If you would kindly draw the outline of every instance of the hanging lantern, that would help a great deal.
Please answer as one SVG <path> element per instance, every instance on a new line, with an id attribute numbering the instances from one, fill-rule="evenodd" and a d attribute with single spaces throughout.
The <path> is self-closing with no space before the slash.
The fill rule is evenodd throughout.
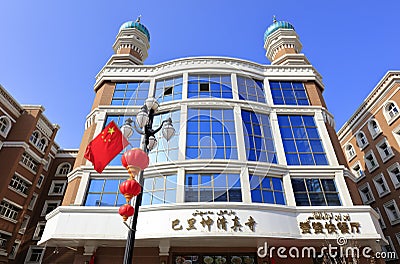
<path id="1" fill-rule="evenodd" d="M 134 148 L 136 149 L 132 149 L 125 152 L 124 153 L 121 159 L 122 164 L 127 168 L 130 175 L 132 179 L 142 170 L 146 169 L 148 167 L 149 163 L 149 158 L 147 154 L 142 150 L 138 148 Z"/>
<path id="2" fill-rule="evenodd" d="M 139 183 L 136 180 L 132 179 L 128 179 L 120 184 L 119 187 L 120 192 L 123 194 L 127 201 L 128 204 L 132 197 L 139 195 L 139 194 L 141 191 L 141 187 Z"/>
<path id="3" fill-rule="evenodd" d="M 131 205 L 127 204 L 122 205 L 119 209 L 119 213 L 122 217 L 124 221 L 125 221 L 134 214 L 134 209 Z"/>

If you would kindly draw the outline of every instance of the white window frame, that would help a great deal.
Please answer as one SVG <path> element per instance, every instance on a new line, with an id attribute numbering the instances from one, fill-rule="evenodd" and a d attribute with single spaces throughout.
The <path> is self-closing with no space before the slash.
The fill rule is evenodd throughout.
<path id="1" fill-rule="evenodd" d="M 375 155 L 374 154 L 373 150 L 371 150 L 367 152 L 364 156 L 364 161 L 368 170 L 370 173 L 377 169 L 378 167 L 379 169 L 379 164 L 377 160 Z M 371 155 L 376 165 L 372 167 L 370 161 L 366 158 L 370 155 Z"/>
<path id="2" fill-rule="evenodd" d="M 398 256 L 395 248 L 393 244 L 392 240 L 390 236 L 385 236 L 386 240 L 387 240 L 389 245 L 393 251 L 391 252 L 394 252 L 396 256 L 395 258 L 389 258 L 389 257 L 388 255 L 386 259 L 385 257 L 385 260 L 386 262 L 396 260 L 398 259 Z M 384 246 L 382 246 L 382 251 L 386 253 L 388 253 L 386 247 Z"/>
<path id="3" fill-rule="evenodd" d="M 45 180 L 45 176 L 44 175 L 40 175 L 37 183 L 36 186 L 37 187 L 40 189 L 43 184 L 44 180 Z M 39 180 L 42 179 L 41 181 Z"/>
<path id="4" fill-rule="evenodd" d="M 19 210 L 20 211 L 13 210 L 15 209 L 8 208 L 9 211 L 12 211 L 16 213 L 17 214 L 17 218 L 18 220 L 18 216 L 21 212 L 23 208 L 22 206 L 8 199 L 4 198 L 3 198 L 2 202 L 3 201 L 13 206 L 18 208 Z M 15 223 L 19 222 L 17 220 L 2 214 L 1 213 L 0 217 L 14 223 Z"/>
<path id="5" fill-rule="evenodd" d="M 400 173 L 400 166 L 399 162 L 396 162 L 390 166 L 387 170 L 390 177 L 396 189 L 400 187 L 400 180 L 399 182 L 400 176 L 398 180 L 396 176 L 392 171 L 395 170 L 397 168 L 399 171 L 399 175 Z"/>
<path id="6" fill-rule="evenodd" d="M 398 144 L 399 147 L 400 145 L 400 126 L 397 127 L 392 131 L 393 135 L 396 140 Z"/>
<path id="7" fill-rule="evenodd" d="M 38 194 L 34 193 L 33 193 L 30 201 L 28 205 L 28 208 L 29 210 L 33 210 L 36 204 L 38 198 Z"/>
<path id="8" fill-rule="evenodd" d="M 55 196 L 63 196 L 67 185 L 67 181 L 63 180 L 53 180 L 50 187 L 48 194 L 48 195 Z M 58 193 L 54 192 L 54 189 L 56 184 L 61 184 L 59 183 L 63 184 L 63 185 L 61 193 Z"/>
<path id="9" fill-rule="evenodd" d="M 7 232 L 2 230 L 0 230 L 0 255 L 7 256 L 7 243 L 9 243 L 9 239 L 12 238 L 12 233 Z M 5 244 L 6 249 L 1 248 L 3 247 L 3 241 Z M 2 235 L 7 236 L 7 237 L 2 238 L 1 234 Z"/>
<path id="10" fill-rule="evenodd" d="M 397 204 L 395 200 L 390 200 L 383 205 L 387 216 L 388 216 L 390 222 L 392 226 L 398 223 L 400 223 L 400 212 L 398 208 Z M 398 215 L 398 218 L 396 220 L 394 217 L 393 212 L 387 208 L 391 206 L 393 205 L 397 215 Z"/>
<path id="11" fill-rule="evenodd" d="M 42 263 L 43 255 L 44 257 L 45 248 L 43 247 L 33 245 L 31 246 L 30 246 L 24 262 L 26 264 L 40 264 Z M 29 261 L 30 257 L 31 259 L 33 249 L 41 249 L 42 251 L 39 261 Z"/>
<path id="12" fill-rule="evenodd" d="M 46 163 L 43 167 L 44 170 L 47 171 L 48 171 L 48 170 L 50 166 L 51 161 L 51 157 L 49 156 L 46 161 Z"/>
<path id="13" fill-rule="evenodd" d="M 356 139 L 358 147 L 362 150 L 363 149 L 367 146 L 369 145 L 368 139 L 367 138 L 364 132 L 363 131 L 359 131 L 356 135 Z M 360 135 L 362 135 L 365 141 L 364 145 L 360 140 Z"/>
<path id="14" fill-rule="evenodd" d="M 18 232 L 20 234 L 24 234 L 28 225 L 30 220 L 30 216 L 26 214 L 25 214 L 23 218 L 23 220 L 21 224 L 20 228 Z"/>
<path id="15" fill-rule="evenodd" d="M 382 132 L 382 130 L 377 120 L 375 119 L 370 119 L 372 120 L 368 121 L 368 129 L 373 139 L 374 139 L 379 136 Z M 377 127 L 377 129 L 376 131 L 373 127 L 373 123 L 374 121 Z"/>
<path id="16" fill-rule="evenodd" d="M 385 229 L 386 227 L 386 225 L 383 218 L 379 208 L 377 207 L 373 209 L 378 213 L 378 214 L 380 218 L 378 219 L 380 220 L 378 220 L 381 227 L 381 229 Z"/>
<path id="17" fill-rule="evenodd" d="M 15 240 L 10 253 L 8 257 L 9 259 L 14 260 L 18 252 L 19 246 L 20 248 L 21 241 L 17 239 Z M 12 252 L 12 251 L 14 247 L 14 252 Z"/>
<path id="18" fill-rule="evenodd" d="M 400 115 L 400 110 L 397 104 L 393 101 L 388 101 L 384 106 L 382 110 L 383 110 L 383 113 L 386 119 L 388 124 L 391 125 Z M 392 116 L 390 116 L 390 112 L 388 112 L 388 108 L 390 104 L 393 104 L 396 109 L 397 109 L 397 113 L 396 113 Z"/>
<path id="19" fill-rule="evenodd" d="M 365 177 L 365 170 L 363 170 L 363 167 L 362 167 L 360 162 L 358 161 L 356 162 L 352 165 L 351 169 L 354 175 L 356 176 L 357 180 L 359 180 Z M 361 169 L 359 171 L 355 170 L 355 166 L 356 168 L 357 166 Z M 359 173 L 360 172 L 362 173 Z"/>
<path id="20" fill-rule="evenodd" d="M 387 161 L 394 156 L 394 153 L 389 143 L 386 138 L 384 138 L 376 144 L 376 147 L 380 155 L 383 162 L 385 162 Z M 384 151 L 381 147 L 384 143 L 385 145 L 386 143 L 387 149 L 389 153 L 387 156 L 384 152 Z"/>
<path id="21" fill-rule="evenodd" d="M 68 162 L 64 162 L 60 164 L 59 164 L 57 168 L 55 176 L 58 177 L 56 176 L 61 176 L 66 177 L 68 174 L 72 169 L 72 165 Z M 66 166 L 67 164 L 69 168 L 67 173 L 63 173 L 65 172 L 61 170 L 65 169 L 62 167 Z"/>
<path id="22" fill-rule="evenodd" d="M 346 156 L 349 162 L 350 161 L 355 157 L 356 157 L 356 153 L 355 149 L 351 143 L 349 143 L 345 145 L 345 150 Z"/>
<path id="23" fill-rule="evenodd" d="M 375 198 L 372 192 L 372 190 L 368 182 L 362 185 L 358 188 L 359 192 L 364 204 L 370 204 L 375 201 Z M 369 200 L 368 198 L 363 191 L 363 190 L 367 188 L 371 197 Z"/>
<path id="24" fill-rule="evenodd" d="M 31 172 L 36 175 L 37 172 L 39 168 L 40 164 L 40 162 L 38 161 L 32 156 L 26 152 L 25 151 L 22 155 L 21 159 L 19 163 L 26 168 Z M 38 164 L 34 164 L 33 162 L 34 161 Z M 24 161 L 25 159 L 26 163 Z"/>
<path id="25" fill-rule="evenodd" d="M 36 228 L 33 235 L 32 240 L 40 240 L 41 236 L 39 236 L 40 232 L 41 232 L 41 228 L 43 227 L 43 231 L 46 224 L 46 222 L 44 221 L 39 221 L 37 224 Z"/>
<path id="26" fill-rule="evenodd" d="M 17 182 L 17 186 L 18 185 L 22 186 L 27 189 L 27 193 L 32 186 L 32 182 L 27 179 L 21 175 L 19 173 L 15 172 L 8 186 L 9 189 L 22 196 L 26 198 L 28 196 L 17 188 L 15 188 L 12 186 L 11 185 L 12 182 Z M 15 177 L 18 179 L 14 180 L 14 178 Z"/>
<path id="27" fill-rule="evenodd" d="M 36 147 L 37 147 L 37 144 L 40 139 L 42 136 L 41 132 L 38 130 L 34 130 L 31 135 L 29 139 L 29 142 Z M 36 136 L 34 138 L 34 135 L 38 135 Z"/>
<path id="28" fill-rule="evenodd" d="M 10 118 L 8 116 L 4 115 L 2 116 L 0 116 L 0 120 L 2 119 L 6 120 L 7 124 L 8 122 L 8 127 L 6 124 L 6 128 L 4 132 L 3 133 L 0 129 L 0 135 L 4 137 L 5 138 L 7 137 L 10 131 L 12 126 L 12 122 Z"/>
<path id="29" fill-rule="evenodd" d="M 41 216 L 46 216 L 46 212 L 48 208 L 48 205 L 51 203 L 57 203 L 57 208 L 60 204 L 62 202 L 59 200 L 46 200 L 43 206 L 43 209 L 41 213 Z"/>
<path id="30" fill-rule="evenodd" d="M 390 193 L 390 189 L 384 176 L 383 173 L 381 173 L 379 174 L 373 178 L 373 181 L 379 196 L 380 197 L 382 197 Z M 382 180 L 383 185 L 384 185 L 386 190 L 383 190 L 381 184 L 380 185 L 379 180 Z"/>

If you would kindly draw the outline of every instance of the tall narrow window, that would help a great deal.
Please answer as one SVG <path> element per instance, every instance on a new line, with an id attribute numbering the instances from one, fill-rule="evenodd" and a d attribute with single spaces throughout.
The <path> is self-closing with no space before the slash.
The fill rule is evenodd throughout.
<path id="1" fill-rule="evenodd" d="M 382 132 L 379 126 L 377 121 L 375 119 L 368 121 L 368 128 L 372 137 L 375 138 Z"/>
<path id="2" fill-rule="evenodd" d="M 237 77 L 238 89 L 239 99 L 242 100 L 246 100 L 260 102 L 265 103 L 265 95 L 263 86 L 263 82 L 262 80 L 258 80 L 246 77 L 239 76 Z"/>
<path id="3" fill-rule="evenodd" d="M 400 166 L 398 162 L 396 162 L 387 169 L 388 172 L 390 177 L 391 177 L 392 182 L 396 189 L 399 187 L 400 187 Z"/>
<path id="4" fill-rule="evenodd" d="M 369 183 L 366 183 L 360 187 L 359 188 L 359 192 L 363 201 L 364 204 L 369 204 L 375 201 L 375 199 L 372 193 Z"/>
<path id="5" fill-rule="evenodd" d="M 6 137 L 11 128 L 11 120 L 6 116 L 1 116 L 0 119 L 0 135 L 3 135 L 1 136 Z"/>
<path id="6" fill-rule="evenodd" d="M 231 75 L 189 75 L 188 88 L 188 98 L 206 98 L 211 97 L 233 99 L 232 94 Z"/>
<path id="7" fill-rule="evenodd" d="M 362 149 L 363 148 L 367 145 L 368 145 L 368 141 L 364 133 L 360 131 L 356 136 L 358 146 Z"/>
<path id="8" fill-rule="evenodd" d="M 38 142 L 40 137 L 40 133 L 38 131 L 34 131 L 31 136 L 30 138 L 30 142 L 35 145 L 37 145 Z"/>
<path id="9" fill-rule="evenodd" d="M 278 115 L 278 120 L 287 162 L 288 165 L 328 165 L 327 159 L 317 127 L 312 116 L 284 115 Z"/>
<path id="10" fill-rule="evenodd" d="M 391 102 L 387 104 L 385 108 L 386 114 L 387 118 L 388 116 L 388 121 L 395 118 L 399 113 L 399 111 L 397 107 L 397 105 L 396 105 L 392 102 Z"/>
<path id="11" fill-rule="evenodd" d="M 391 147 L 390 147 L 388 142 L 386 138 L 382 139 L 377 145 L 377 149 L 383 161 L 384 162 L 385 162 L 390 159 L 390 158 L 394 156 L 394 154 Z"/>
<path id="12" fill-rule="evenodd" d="M 355 157 L 356 153 L 353 146 L 351 144 L 347 144 L 345 147 L 345 151 L 347 158 L 349 161 L 353 158 Z"/>
<path id="13" fill-rule="evenodd" d="M 242 110 L 243 129 L 245 138 L 244 137 L 247 159 L 250 161 L 259 161 L 264 162 L 277 163 L 276 153 L 272 134 L 268 115 L 255 113 L 253 112 Z"/>
<path id="14" fill-rule="evenodd" d="M 387 202 L 383 205 L 385 209 L 387 215 L 392 225 L 396 224 L 400 222 L 400 213 L 397 204 L 395 200 L 390 200 L 392 201 Z"/>
<path id="15" fill-rule="evenodd" d="M 186 159 L 237 159 L 237 146 L 233 110 L 229 109 L 189 109 L 188 110 L 187 134 L 186 143 Z"/>
<path id="16" fill-rule="evenodd" d="M 279 105 L 309 105 L 309 103 L 305 89 L 303 83 L 299 82 L 287 82 L 271 81 L 270 84 L 271 91 L 274 104 Z"/>
<path id="17" fill-rule="evenodd" d="M 178 77 L 170 78 L 169 79 L 159 80 L 156 82 L 156 86 L 155 97 L 158 102 L 161 103 L 182 99 L 182 84 L 183 80 L 181 76 Z"/>
<path id="18" fill-rule="evenodd" d="M 365 176 L 365 174 L 363 170 L 359 161 L 357 161 L 352 167 L 352 171 L 357 178 L 361 178 Z"/>
<path id="19" fill-rule="evenodd" d="M 178 160 L 179 145 L 180 123 L 180 111 L 172 111 L 174 112 L 160 113 L 154 116 L 153 125 L 156 128 L 160 126 L 163 120 L 170 118 L 172 119 L 175 130 L 175 135 L 168 141 L 164 138 L 161 132 L 155 134 L 156 140 L 157 140 L 157 144 L 154 148 L 149 154 L 150 162 L 152 164 L 163 162 L 172 161 Z"/>
<path id="20" fill-rule="evenodd" d="M 378 163 L 372 150 L 365 155 L 364 159 L 369 172 L 371 172 L 375 170 L 375 169 L 379 167 Z"/>
<path id="21" fill-rule="evenodd" d="M 388 186 L 386 182 L 386 180 L 383 174 L 381 173 L 373 178 L 374 183 L 377 191 L 379 195 L 379 197 L 381 197 L 389 193 L 390 191 Z"/>

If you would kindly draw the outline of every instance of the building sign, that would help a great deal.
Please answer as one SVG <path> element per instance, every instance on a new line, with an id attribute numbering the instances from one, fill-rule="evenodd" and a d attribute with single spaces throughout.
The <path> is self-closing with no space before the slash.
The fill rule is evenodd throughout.
<path id="1" fill-rule="evenodd" d="M 213 225 L 215 225 L 218 230 L 237 232 L 245 231 L 246 229 L 255 232 L 255 228 L 256 222 L 252 216 L 249 216 L 245 219 L 240 219 L 235 211 L 221 210 L 219 212 L 207 211 L 202 211 L 196 210 L 190 218 L 184 219 L 177 219 L 173 220 L 171 226 L 173 230 L 177 231 L 185 229 L 189 231 L 202 229 L 210 232 Z M 241 224 L 244 223 L 244 226 Z"/>
<path id="2" fill-rule="evenodd" d="M 336 213 L 318 212 L 313 212 L 311 216 L 309 216 L 305 222 L 299 222 L 299 227 L 303 234 L 351 234 L 360 233 L 360 228 L 361 226 L 359 222 L 352 222 L 349 214 Z"/>

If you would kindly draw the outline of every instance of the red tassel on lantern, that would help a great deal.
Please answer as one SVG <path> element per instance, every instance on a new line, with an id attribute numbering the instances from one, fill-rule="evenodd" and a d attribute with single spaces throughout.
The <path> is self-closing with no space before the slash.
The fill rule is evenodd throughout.
<path id="1" fill-rule="evenodd" d="M 132 206 L 128 204 L 126 204 L 122 205 L 119 209 L 119 213 L 122 217 L 125 222 L 130 216 L 132 216 L 134 213 L 134 208 Z"/>
<path id="2" fill-rule="evenodd" d="M 139 183 L 136 180 L 132 179 L 128 179 L 120 184 L 119 189 L 122 194 L 123 194 L 127 201 L 128 204 L 132 197 L 139 195 L 139 194 L 141 191 L 141 187 Z"/>

